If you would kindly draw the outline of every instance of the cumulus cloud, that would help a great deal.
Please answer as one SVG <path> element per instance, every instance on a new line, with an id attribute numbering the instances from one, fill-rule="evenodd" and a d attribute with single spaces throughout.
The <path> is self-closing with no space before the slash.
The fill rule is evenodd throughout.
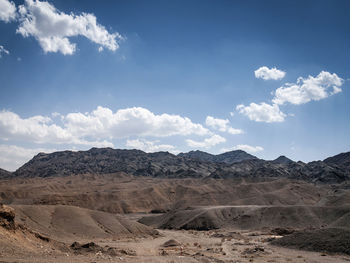
<path id="1" fill-rule="evenodd" d="M 269 123 L 276 122 L 283 122 L 286 116 L 279 108 L 280 107 L 276 104 L 271 105 L 263 102 L 259 104 L 254 103 L 250 103 L 249 107 L 242 104 L 237 106 L 236 108 L 240 113 L 245 115 L 251 120 L 259 122 L 265 122 Z"/>
<path id="2" fill-rule="evenodd" d="M 283 71 L 276 68 L 277 67 L 271 68 L 271 69 L 265 66 L 263 66 L 258 69 L 254 71 L 255 75 L 256 78 L 260 78 L 266 80 L 279 80 L 285 77 L 286 73 L 286 72 Z"/>
<path id="3" fill-rule="evenodd" d="M 72 55 L 76 50 L 76 44 L 71 42 L 69 38 L 77 36 L 84 36 L 101 47 L 99 48 L 106 48 L 112 51 L 118 50 L 119 46 L 118 42 L 124 39 L 119 33 L 109 33 L 105 28 L 105 27 L 97 23 L 97 19 L 93 14 L 85 13 L 78 15 L 73 13 L 67 14 L 56 9 L 54 5 L 44 1 L 32 0 L 25 0 L 24 5 L 19 5 L 19 18 L 20 24 L 17 30 L 18 33 L 25 37 L 33 36 L 39 43 L 44 52 L 60 52 L 65 55 Z"/>
<path id="4" fill-rule="evenodd" d="M 342 78 L 338 77 L 338 75 L 334 73 L 332 74 L 325 71 L 321 71 L 316 77 L 308 76 L 308 78 L 299 77 L 296 83 L 287 83 L 283 86 L 279 88 L 275 91 L 275 96 L 273 100 L 274 103 L 281 105 L 287 102 L 294 104 L 303 104 L 312 101 L 312 100 L 317 101 L 328 97 L 334 94 L 341 92 L 342 90 L 340 87 L 344 82 Z"/>
<path id="5" fill-rule="evenodd" d="M 202 141 L 196 141 L 189 139 L 186 140 L 187 145 L 193 148 L 209 148 L 221 143 L 226 142 L 226 140 L 224 137 L 215 134 L 210 137 L 205 139 Z"/>
<path id="6" fill-rule="evenodd" d="M 344 83 L 344 80 L 334 73 L 332 74 L 322 70 L 316 77 L 310 76 L 306 78 L 299 77 L 296 83 L 287 83 L 285 84 L 274 92 L 274 97 L 272 100 L 272 105 L 264 102 L 260 103 L 261 104 L 252 103 L 248 106 L 243 105 L 239 105 L 235 108 L 241 113 L 249 117 L 249 119 L 259 122 L 283 122 L 286 116 L 280 109 L 279 106 L 284 104 L 287 102 L 297 105 L 306 103 L 312 101 L 317 101 L 338 93 L 339 93 L 343 90 L 339 87 Z"/>
<path id="7" fill-rule="evenodd" d="M 56 151 L 56 149 L 38 148 L 30 149 L 32 148 L 25 148 L 13 145 L 6 145 L 2 144 L 1 146 L 0 144 L 0 167 L 9 171 L 14 171 L 18 168 L 24 164 L 40 152 L 50 153 Z"/>
<path id="8" fill-rule="evenodd" d="M 146 140 L 134 139 L 136 140 L 127 140 L 126 142 L 126 146 L 134 149 L 138 149 L 147 152 L 153 152 L 162 151 L 177 152 L 175 149 L 176 148 L 172 145 L 164 144 L 159 144 L 159 140 L 154 141 L 150 141 Z"/>
<path id="9" fill-rule="evenodd" d="M 5 49 L 1 44 L 0 46 L 0 59 L 2 57 L 2 53 L 3 54 L 9 55 L 11 53 L 9 51 Z"/>
<path id="10" fill-rule="evenodd" d="M 242 134 L 243 132 L 243 130 L 230 127 L 229 124 L 230 123 L 228 119 L 223 119 L 215 118 L 211 116 L 207 116 L 206 120 L 205 122 L 207 126 L 219 131 L 223 132 L 227 132 L 231 134 Z"/>
<path id="11" fill-rule="evenodd" d="M 4 0 L 0 0 L 0 20 L 6 22 L 6 23 L 16 19 L 16 8 L 15 3 L 11 2 L 13 1 Z"/>
<path id="12" fill-rule="evenodd" d="M 107 137 L 112 138 L 126 138 L 132 136 L 140 136 L 163 137 L 178 135 L 184 136 L 193 134 L 198 135 L 207 135 L 212 133 L 200 124 L 193 123 L 189 118 L 176 115 L 165 114 L 156 115 L 147 109 L 140 107 L 136 107 L 117 110 L 115 113 L 108 108 L 98 106 L 97 109 L 90 113 L 71 113 L 64 117 L 65 127 L 74 134 L 82 136 L 92 135 L 97 138 Z"/>
<path id="13" fill-rule="evenodd" d="M 95 140 L 87 140 L 75 135 L 70 131 L 64 127 L 61 127 L 53 123 L 51 118 L 39 115 L 23 119 L 15 113 L 8 111 L 0 111 L 0 137 L 4 140 L 18 140 L 32 142 L 41 144 L 45 143 L 62 144 L 74 144 L 91 146 L 102 147 L 113 147 L 112 143 L 105 140 L 93 141 Z"/>
<path id="14" fill-rule="evenodd" d="M 264 147 L 257 146 L 253 146 L 242 144 L 229 148 L 223 148 L 222 147 L 221 152 L 226 152 L 236 150 L 241 150 L 245 151 L 249 153 L 254 153 L 265 150 L 262 148 Z"/>
<path id="15" fill-rule="evenodd" d="M 108 108 L 98 107 L 90 113 L 71 113 L 64 115 L 57 113 L 52 114 L 53 118 L 59 117 L 61 125 L 56 124 L 52 118 L 41 115 L 24 118 L 13 112 L 4 110 L 0 112 L 0 138 L 7 141 L 12 140 L 43 144 L 71 144 L 101 147 L 113 147 L 112 139 L 128 138 L 132 136 L 148 137 L 164 137 L 176 135 L 184 136 L 191 135 L 212 135 L 211 132 L 200 124 L 193 123 L 189 118 L 177 115 L 163 114 L 157 115 L 144 108 L 138 107 L 121 109 L 114 112 Z"/>

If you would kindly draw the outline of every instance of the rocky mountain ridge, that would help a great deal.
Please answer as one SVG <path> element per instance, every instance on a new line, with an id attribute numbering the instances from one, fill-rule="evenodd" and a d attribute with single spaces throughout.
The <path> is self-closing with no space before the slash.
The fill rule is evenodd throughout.
<path id="1" fill-rule="evenodd" d="M 198 151 L 191 151 L 187 153 L 181 153 L 177 155 L 188 159 L 196 159 L 201 161 L 205 161 L 219 163 L 223 163 L 230 164 L 240 162 L 246 160 L 258 159 L 258 158 L 250 154 L 249 154 L 242 150 L 239 150 L 231 151 L 216 155 L 210 154 L 202 151 L 196 150 Z"/>
<path id="2" fill-rule="evenodd" d="M 350 152 L 341 154 L 328 158 L 323 161 L 316 161 L 308 163 L 299 162 L 295 162 L 283 156 L 271 161 L 266 161 L 239 150 L 217 155 L 213 155 L 203 152 L 197 151 L 176 155 L 166 152 L 146 153 L 139 150 L 124 150 L 108 148 L 93 148 L 87 151 L 65 151 L 48 154 L 40 153 L 12 174 L 10 172 L 10 176 L 37 177 L 63 176 L 75 174 L 106 174 L 122 172 L 136 176 L 145 176 L 175 178 L 217 178 L 260 177 L 283 177 L 323 183 L 339 183 L 350 180 Z"/>

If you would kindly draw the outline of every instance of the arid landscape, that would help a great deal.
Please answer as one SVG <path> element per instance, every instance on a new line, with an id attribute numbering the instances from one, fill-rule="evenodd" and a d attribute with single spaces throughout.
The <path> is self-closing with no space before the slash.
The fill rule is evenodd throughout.
<path id="1" fill-rule="evenodd" d="M 90 263 L 115 262 L 138 263 L 327 263 L 350 262 L 350 14 L 350 0 L 132 0 L 0 0 L 0 263 Z"/>
<path id="2" fill-rule="evenodd" d="M 51 154 L 39 154 L 15 172 L 2 172 L 0 183 L 0 194 L 2 206 L 0 210 L 0 262 L 350 262 L 350 186 L 349 167 L 350 153 L 346 153 L 321 161 L 307 164 L 294 162 L 283 156 L 273 161 L 264 161 L 242 151 L 233 151 L 208 159 L 209 155 L 200 151 L 176 155 L 166 153 L 148 154 L 140 151 L 104 149 L 94 148 L 85 152 L 59 152 Z"/>

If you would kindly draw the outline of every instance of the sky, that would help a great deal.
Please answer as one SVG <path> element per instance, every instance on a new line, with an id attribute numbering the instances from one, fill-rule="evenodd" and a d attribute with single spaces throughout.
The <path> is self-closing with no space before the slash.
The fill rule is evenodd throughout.
<path id="1" fill-rule="evenodd" d="M 170 1 L 102 0 L 98 1 L 58 0 L 43 1 L 27 0 L 10 1 L 0 0 L 0 168 L 14 171 L 38 153 L 62 150 L 86 150 L 92 147 L 109 147 L 125 149 L 139 149 L 147 152 L 168 151 L 175 154 L 192 150 L 200 150 L 215 154 L 240 149 L 264 159 L 274 159 L 281 155 L 304 161 L 322 160 L 327 157 L 350 150 L 350 84 L 350 28 L 350 1 L 330 0 L 296 0 L 292 1 L 258 0 L 216 1 L 210 0 Z"/>

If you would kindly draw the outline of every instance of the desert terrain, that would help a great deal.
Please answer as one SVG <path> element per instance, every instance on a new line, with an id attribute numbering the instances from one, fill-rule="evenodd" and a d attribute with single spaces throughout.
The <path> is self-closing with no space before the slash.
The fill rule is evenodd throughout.
<path id="1" fill-rule="evenodd" d="M 109 149 L 92 149 L 92 153 L 82 152 L 72 159 L 69 153 L 40 154 L 14 173 L 3 172 L 0 181 L 0 244 L 0 262 L 302 262 L 350 262 L 350 184 L 348 178 L 348 154 L 311 164 L 296 163 L 284 157 L 274 161 L 264 161 L 240 152 L 212 158 L 199 152 L 178 156 L 162 153 L 150 154 L 122 152 L 113 155 Z M 76 167 L 83 167 L 81 174 Z"/>

